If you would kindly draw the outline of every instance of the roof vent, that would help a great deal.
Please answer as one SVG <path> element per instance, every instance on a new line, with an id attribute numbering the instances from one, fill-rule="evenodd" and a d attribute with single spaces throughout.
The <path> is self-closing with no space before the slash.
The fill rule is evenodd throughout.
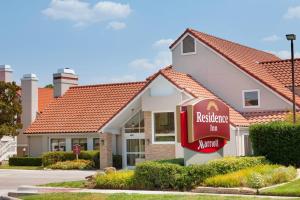
<path id="1" fill-rule="evenodd" d="M 58 69 L 57 73 L 62 73 L 75 75 L 75 71 L 73 69 L 69 68 L 62 68 Z"/>

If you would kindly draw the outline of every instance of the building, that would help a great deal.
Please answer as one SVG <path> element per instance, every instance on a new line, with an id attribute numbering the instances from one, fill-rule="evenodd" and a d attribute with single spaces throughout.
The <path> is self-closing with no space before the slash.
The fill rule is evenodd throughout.
<path id="1" fill-rule="evenodd" d="M 75 144 L 80 144 L 83 149 L 100 149 L 100 167 L 103 168 L 112 165 L 112 154 L 118 154 L 123 156 L 123 167 L 128 168 L 143 160 L 178 158 L 183 156 L 183 149 L 180 143 L 180 134 L 177 130 L 176 106 L 180 105 L 187 101 L 197 98 L 212 98 L 220 100 L 229 107 L 230 121 L 230 140 L 218 154 L 224 156 L 230 155 L 239 156 L 251 153 L 251 149 L 248 136 L 248 126 L 253 123 L 262 123 L 270 121 L 283 120 L 291 108 L 292 104 L 292 97 L 290 79 L 290 61 L 280 59 L 272 54 L 219 38 L 188 28 L 170 47 L 172 54 L 172 65 L 160 70 L 142 82 L 118 83 L 81 86 L 75 86 L 78 79 L 73 70 L 60 71 L 54 75 L 54 93 L 56 97 L 24 132 L 28 140 L 28 151 L 30 156 L 38 156 L 47 151 L 70 151 Z M 300 103 L 300 77 L 296 76 L 296 85 L 297 89 L 296 104 L 298 110 Z M 202 159 L 213 159 L 217 154 L 211 154 Z M 299 65 L 299 59 L 295 63 Z"/>

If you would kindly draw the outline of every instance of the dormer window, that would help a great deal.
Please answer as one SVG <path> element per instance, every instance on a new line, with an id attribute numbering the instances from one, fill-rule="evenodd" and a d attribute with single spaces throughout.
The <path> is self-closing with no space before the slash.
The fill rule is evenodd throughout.
<path id="1" fill-rule="evenodd" d="M 243 107 L 246 108 L 256 108 L 260 106 L 260 94 L 259 90 L 244 90 L 243 93 Z"/>
<path id="2" fill-rule="evenodd" d="M 192 54 L 196 53 L 196 47 L 195 40 L 192 36 L 188 35 L 182 40 L 182 54 L 185 55 Z"/>

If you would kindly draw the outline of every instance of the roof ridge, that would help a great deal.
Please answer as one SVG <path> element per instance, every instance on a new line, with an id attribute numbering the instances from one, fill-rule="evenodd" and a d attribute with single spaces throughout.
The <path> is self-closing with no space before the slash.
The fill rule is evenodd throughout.
<path id="1" fill-rule="evenodd" d="M 289 62 L 292 60 L 290 59 L 281 59 L 279 60 L 275 60 L 271 61 L 273 60 L 259 62 L 259 64 L 275 63 L 284 62 Z M 300 61 L 300 58 L 294 58 L 295 61 Z"/>
<path id="2" fill-rule="evenodd" d="M 75 86 L 71 86 L 70 89 L 82 88 L 93 87 L 109 86 L 120 85 L 138 84 L 142 84 L 148 82 L 146 81 L 134 81 L 130 82 L 125 82 L 109 83 L 97 84 L 85 85 Z"/>
<path id="3" fill-rule="evenodd" d="M 254 111 L 242 112 L 239 113 L 243 114 L 251 114 L 266 113 L 271 113 L 286 112 L 292 112 L 289 110 L 265 110 L 263 111 Z"/>
<path id="4" fill-rule="evenodd" d="M 263 50 L 258 49 L 253 47 L 248 46 L 244 44 L 238 43 L 227 39 L 221 38 L 217 36 L 215 36 L 211 34 L 206 33 L 201 31 L 195 30 L 197 29 L 188 28 L 187 30 L 189 31 L 196 32 L 212 37 L 213 37 L 220 40 L 227 42 L 243 47 L 257 51 L 264 53 L 269 54 L 278 58 L 279 58 L 279 57 L 271 53 L 267 52 Z"/>

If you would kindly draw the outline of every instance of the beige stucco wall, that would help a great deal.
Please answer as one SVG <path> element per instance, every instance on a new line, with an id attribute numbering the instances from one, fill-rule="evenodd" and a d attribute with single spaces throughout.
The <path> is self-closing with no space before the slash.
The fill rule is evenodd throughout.
<path id="1" fill-rule="evenodd" d="M 240 111 L 276 110 L 281 110 L 290 108 L 290 105 L 266 88 L 247 75 L 243 73 L 238 69 L 219 55 L 203 44 L 197 41 L 196 44 L 196 54 L 192 55 L 181 55 L 181 47 L 180 42 L 172 51 L 172 64 L 176 70 L 192 75 L 197 80 L 220 97 L 225 100 L 236 109 Z M 243 108 L 242 90 L 248 90 L 250 89 L 259 89 L 261 95 L 260 108 Z"/>
<path id="2" fill-rule="evenodd" d="M 101 134 L 94 133 L 90 133 L 82 134 L 76 133 L 78 134 L 54 134 L 36 135 L 28 136 L 29 150 L 29 155 L 34 157 L 42 155 L 42 153 L 47 152 L 50 150 L 49 144 L 51 139 L 56 139 L 61 138 L 65 139 L 66 145 L 66 151 L 72 151 L 72 143 L 71 145 L 72 138 L 87 138 L 87 146 L 88 150 L 93 150 L 93 138 L 99 138 Z"/>

